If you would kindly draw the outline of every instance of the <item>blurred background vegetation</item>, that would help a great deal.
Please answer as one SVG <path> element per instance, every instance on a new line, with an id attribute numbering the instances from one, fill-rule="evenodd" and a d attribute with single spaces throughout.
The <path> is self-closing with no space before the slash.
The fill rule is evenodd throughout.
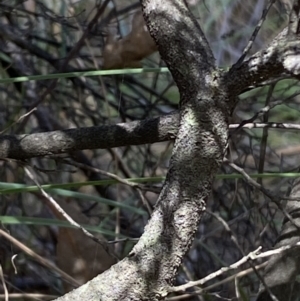
<path id="1" fill-rule="evenodd" d="M 33 178 L 41 185 L 60 184 L 54 188 L 48 187 L 48 193 L 80 224 L 89 225 L 88 229 L 111 242 L 110 247 L 119 259 L 126 256 L 141 233 L 149 215 L 147 208 L 154 205 L 167 170 L 173 142 L 151 144 L 102 150 L 88 150 L 50 158 L 33 158 L 25 162 L 32 170 L 31 177 L 19 161 L 0 161 L 0 220 L 2 229 L 24 244 L 18 247 L 15 243 L 0 235 L 0 262 L 3 270 L 0 288 L 3 299 L 6 287 L 13 300 L 46 300 L 63 294 L 74 287 L 74 283 L 41 262 L 35 255 L 40 255 L 59 267 L 81 284 L 108 268 L 115 260 L 79 231 L 63 227 L 67 225 L 37 187 L 27 188 L 35 185 Z M 88 0 L 29 0 L 25 1 L 3 0 L 0 4 L 0 77 L 4 78 L 102 69 L 103 63 L 102 53 L 109 35 L 114 35 L 119 42 L 130 33 L 133 15 L 140 7 L 138 1 L 112 0 L 103 6 L 104 1 Z M 7 84 L 0 83 L 0 129 L 2 134 L 25 134 L 133 121 L 166 114 L 178 108 L 179 96 L 171 75 L 165 72 L 130 74 L 99 76 L 52 80 L 26 81 Z M 222 267 L 232 264 L 243 256 L 232 240 L 231 235 L 211 212 L 222 217 L 230 226 L 245 254 L 261 246 L 266 250 L 272 247 L 281 225 L 282 212 L 262 194 L 248 185 L 229 166 L 224 166 L 215 181 L 213 191 L 193 245 L 178 275 L 177 284 L 202 278 Z M 299 168 L 299 135 L 297 130 L 256 128 L 231 131 L 228 157 L 250 174 L 262 174 L 256 180 L 275 194 L 288 193 L 291 183 L 291 173 L 297 173 Z M 219 66 L 227 68 L 237 61 L 261 17 L 268 1 L 216 0 L 207 1 L 189 0 L 189 5 L 210 43 Z M 275 83 L 246 92 L 240 96 L 241 100 L 232 117 L 232 125 L 252 118 L 251 122 L 299 123 L 299 86 L 296 81 L 284 79 Z M 253 273 L 228 281 L 220 282 L 231 275 L 247 268 L 247 263 L 237 271 L 230 272 L 207 283 L 203 287 L 214 285 L 200 296 L 170 296 L 170 300 L 235 300 L 238 289 L 242 300 L 252 300 L 257 292 L 259 282 Z M 255 41 L 251 53 L 261 49 L 287 24 L 290 1 L 281 0 L 273 5 Z M 118 181 L 100 182 L 111 177 L 89 167 L 97 168 L 127 179 L 138 178 L 146 184 L 142 191 Z M 144 67 L 163 67 L 164 63 L 157 52 L 141 61 Z M 23 251 L 25 245 L 36 253 L 30 256 Z M 65 163 L 64 158 L 72 158 L 73 166 Z M 99 12 L 94 27 L 89 26 Z M 112 48 L 111 57 L 117 51 Z"/>

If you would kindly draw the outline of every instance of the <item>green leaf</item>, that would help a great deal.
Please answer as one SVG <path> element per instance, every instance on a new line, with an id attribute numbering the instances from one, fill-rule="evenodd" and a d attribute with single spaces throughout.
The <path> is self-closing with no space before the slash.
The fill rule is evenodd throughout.
<path id="1" fill-rule="evenodd" d="M 161 68 L 142 68 L 128 69 L 106 70 L 84 71 L 79 72 L 61 73 L 53 74 L 39 75 L 25 76 L 13 78 L 6 78 L 0 79 L 0 84 L 6 84 L 16 82 L 22 82 L 36 80 L 58 79 L 63 78 L 81 77 L 96 76 L 120 75 L 127 74 L 131 74 L 154 73 L 162 73 L 169 72 L 169 68 L 163 67 Z"/>
<path id="2" fill-rule="evenodd" d="M 41 226 L 39 225 L 48 226 L 54 226 L 72 228 L 77 228 L 73 226 L 69 223 L 69 222 L 56 219 L 38 218 L 34 217 L 14 216 L 0 216 L 0 222 L 3 224 L 18 225 L 22 224 L 29 225 Z M 111 231 L 100 228 L 102 227 L 97 226 L 85 225 L 80 225 L 84 228 L 89 231 L 113 237 L 115 237 L 115 233 Z"/>

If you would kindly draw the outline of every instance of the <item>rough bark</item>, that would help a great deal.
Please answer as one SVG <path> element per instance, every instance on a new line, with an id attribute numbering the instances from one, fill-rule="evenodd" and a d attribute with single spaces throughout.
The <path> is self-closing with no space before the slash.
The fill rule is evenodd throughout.
<path id="1" fill-rule="evenodd" d="M 90 300 L 162 300 L 168 293 L 168 288 L 172 285 L 183 257 L 190 247 L 205 206 L 206 199 L 210 193 L 212 181 L 222 162 L 228 140 L 228 119 L 235 106 L 237 97 L 241 92 L 261 84 L 270 79 L 277 79 L 283 75 L 297 76 L 299 72 L 297 56 L 300 48 L 300 42 L 296 39 L 286 38 L 286 32 L 282 32 L 265 50 L 257 53 L 241 64 L 235 65 L 227 72 L 218 69 L 206 39 L 197 22 L 188 9 L 183 0 L 141 0 L 145 19 L 150 33 L 157 43 L 160 54 L 168 66 L 179 88 L 181 102 L 179 126 L 166 180 L 154 211 L 141 238 L 128 256 L 108 270 L 88 283 L 57 300 Z M 75 143 L 71 138 L 69 143 Z"/>
<path id="2" fill-rule="evenodd" d="M 191 14 L 183 1 L 176 0 L 160 1 L 142 1 L 145 17 L 151 34 L 157 42 L 161 55 L 169 67 L 179 88 L 181 98 L 180 123 L 166 180 L 155 209 L 142 237 L 127 257 L 107 271 L 79 289 L 60 299 L 67 300 L 138 300 L 159 300 L 168 294 L 168 287 L 172 284 L 183 257 L 190 247 L 205 205 L 206 200 L 210 192 L 213 178 L 221 164 L 226 149 L 228 129 L 228 118 L 235 104 L 235 98 L 229 98 L 222 80 L 221 72 L 216 69 L 215 62 L 208 44 L 197 22 Z"/>
<path id="3" fill-rule="evenodd" d="M 133 145 L 165 141 L 175 137 L 178 129 L 179 117 L 177 113 L 172 113 L 162 117 L 153 118 L 141 121 L 136 121 L 128 123 L 124 123 L 113 125 L 62 130 L 47 132 L 24 135 L 4 135 L 0 136 L 0 158 L 22 159 L 26 159 L 34 157 L 55 155 L 77 150 L 92 149 L 109 148 L 129 145 Z"/>

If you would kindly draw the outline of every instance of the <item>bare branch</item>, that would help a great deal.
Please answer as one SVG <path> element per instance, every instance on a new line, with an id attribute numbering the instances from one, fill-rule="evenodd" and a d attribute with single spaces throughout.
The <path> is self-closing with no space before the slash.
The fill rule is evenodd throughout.
<path id="1" fill-rule="evenodd" d="M 168 0 L 164 1 L 158 0 L 143 0 L 141 2 L 144 9 L 144 14 L 150 33 L 158 45 L 158 48 L 163 60 L 166 62 L 179 88 L 190 89 L 198 89 L 193 85 L 197 82 L 205 88 L 205 81 L 201 82 L 199 76 L 205 77 L 204 75 L 213 71 L 215 64 L 215 60 L 209 45 L 197 21 L 189 10 L 185 2 L 181 0 Z"/>
<path id="2" fill-rule="evenodd" d="M 84 298 L 90 300 L 160 300 L 168 294 L 168 287 L 172 285 L 183 257 L 191 244 L 208 197 L 210 193 L 213 179 L 223 161 L 224 154 L 226 150 L 228 137 L 228 118 L 233 109 L 236 102 L 234 97 L 229 96 L 221 78 L 221 73 L 216 67 L 206 40 L 198 24 L 187 8 L 185 2 L 178 0 L 174 1 L 146 0 L 142 2 L 146 20 L 150 33 L 157 42 L 160 53 L 169 66 L 180 91 L 181 102 L 180 125 L 177 132 L 169 169 L 165 182 L 155 208 L 142 236 L 129 255 L 117 264 L 85 285 L 60 299 L 69 300 L 80 300 Z"/>
<path id="3" fill-rule="evenodd" d="M 274 79 L 282 77 L 285 74 L 297 78 L 300 73 L 300 65 L 299 61 L 300 47 L 300 41 L 296 39 L 294 40 L 288 39 L 287 33 L 289 29 L 285 28 L 272 42 L 266 49 L 258 52 L 252 56 L 239 67 L 238 68 L 232 67 L 225 77 L 228 83 L 228 89 L 234 94 L 238 95 L 249 88 L 257 86 L 270 79 Z M 235 84 L 239 81 L 239 85 Z"/>
<path id="4" fill-rule="evenodd" d="M 110 148 L 119 146 L 143 144 L 169 140 L 176 136 L 179 116 L 175 112 L 166 116 L 120 124 L 76 129 L 72 129 L 42 133 L 27 135 L 15 135 L 17 136 L 6 135 L 0 136 L 0 158 L 4 158 L 25 159 L 40 156 L 48 156 L 65 153 L 72 151 L 87 149 Z"/>

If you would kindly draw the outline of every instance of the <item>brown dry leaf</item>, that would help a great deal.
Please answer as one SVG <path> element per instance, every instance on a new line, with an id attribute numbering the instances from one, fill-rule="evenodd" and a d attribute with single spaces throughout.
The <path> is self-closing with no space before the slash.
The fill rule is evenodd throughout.
<path id="1" fill-rule="evenodd" d="M 57 266 L 60 268 L 78 281 L 83 284 L 106 270 L 117 261 L 113 257 L 105 251 L 102 246 L 86 236 L 81 230 L 60 227 L 57 238 L 57 246 L 56 250 L 57 256 Z M 60 200 L 59 204 L 64 210 L 68 214 L 77 222 L 81 224 L 89 224 L 89 220 L 85 215 L 80 212 L 80 209 L 76 202 L 68 202 Z M 64 287 L 66 292 L 71 291 L 74 287 L 64 282 Z M 101 240 L 105 240 L 105 238 L 100 234 L 94 235 Z"/>
<path id="2" fill-rule="evenodd" d="M 146 57 L 157 51 L 157 47 L 154 41 L 150 35 L 148 31 L 141 11 L 137 11 L 133 16 L 132 23 L 132 28 L 130 33 L 126 36 L 120 40 L 116 40 L 114 36 L 109 32 L 103 51 L 103 69 L 137 68 L 142 67 L 141 60 Z"/>

